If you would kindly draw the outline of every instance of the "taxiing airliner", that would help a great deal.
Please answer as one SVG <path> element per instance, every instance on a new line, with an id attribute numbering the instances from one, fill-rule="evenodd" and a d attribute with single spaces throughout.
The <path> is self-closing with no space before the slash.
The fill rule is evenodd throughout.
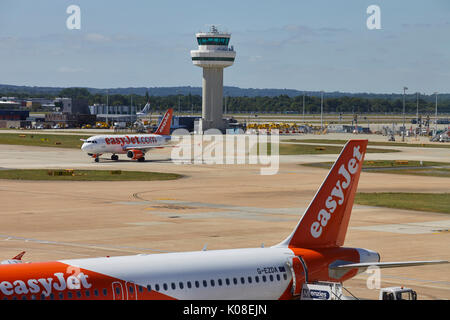
<path id="1" fill-rule="evenodd" d="M 154 254 L 141 254 L 130 256 L 105 257 L 30 263 L 22 263 L 22 253 L 0 265 L 0 299 L 35 300 L 77 299 L 118 299 L 123 300 L 160 299 L 293 299 L 299 296 L 304 283 L 320 281 L 343 282 L 372 266 L 383 268 L 445 263 L 441 261 L 381 262 L 377 252 L 366 249 L 343 246 L 367 145 L 367 140 L 351 140 L 346 145 L 294 230 L 286 239 L 271 247 Z"/>
<path id="2" fill-rule="evenodd" d="M 172 120 L 173 110 L 171 107 L 163 117 L 155 133 L 151 134 L 125 135 L 99 135 L 93 136 L 85 140 L 81 139 L 84 143 L 80 149 L 85 152 L 90 156 L 94 158 L 95 162 L 99 162 L 100 155 L 107 153 L 111 153 L 111 160 L 118 160 L 118 154 L 127 154 L 127 157 L 140 162 L 145 161 L 145 154 L 151 149 L 155 148 L 174 147 L 168 144 L 171 138 L 170 135 L 170 129 Z"/>

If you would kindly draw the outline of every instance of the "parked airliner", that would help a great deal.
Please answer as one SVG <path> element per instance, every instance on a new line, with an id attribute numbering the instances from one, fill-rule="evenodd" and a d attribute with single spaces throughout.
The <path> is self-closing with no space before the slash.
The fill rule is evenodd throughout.
<path id="1" fill-rule="evenodd" d="M 170 129 L 172 120 L 173 110 L 171 107 L 165 114 L 154 134 L 122 135 L 99 135 L 93 136 L 85 140 L 81 139 L 84 143 L 80 149 L 94 158 L 95 162 L 99 162 L 100 155 L 107 153 L 111 153 L 111 160 L 118 160 L 118 154 L 127 154 L 127 157 L 140 162 L 145 161 L 145 153 L 154 148 L 173 147 L 167 143 L 171 140 L 170 133 Z"/>
<path id="2" fill-rule="evenodd" d="M 368 140 L 352 140 L 347 143 L 304 214 L 291 234 L 281 242 L 271 247 L 218 250 L 126 256 L 107 257 L 27 263 L 21 263 L 22 253 L 0 265 L 0 299 L 40 300 L 63 299 L 126 299 L 130 300 L 151 299 L 292 299 L 298 297 L 304 282 L 324 281 L 341 282 L 349 279 L 371 266 L 377 266 L 382 268 L 444 263 L 443 261 L 380 262 L 380 255 L 370 249 L 343 247 Z"/>

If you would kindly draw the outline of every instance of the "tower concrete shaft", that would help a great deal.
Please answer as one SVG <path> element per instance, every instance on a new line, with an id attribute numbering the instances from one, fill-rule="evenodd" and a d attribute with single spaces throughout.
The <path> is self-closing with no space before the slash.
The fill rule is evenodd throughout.
<path id="1" fill-rule="evenodd" d="M 196 34 L 197 40 L 199 46 L 198 50 L 192 50 L 191 53 L 193 64 L 203 68 L 202 95 L 202 131 L 213 128 L 222 130 L 226 129 L 226 124 L 223 118 L 223 69 L 230 66 L 234 63 L 236 53 L 233 47 L 228 46 L 231 34 L 218 31 L 216 27 L 212 26 L 210 32 L 201 32 Z"/>

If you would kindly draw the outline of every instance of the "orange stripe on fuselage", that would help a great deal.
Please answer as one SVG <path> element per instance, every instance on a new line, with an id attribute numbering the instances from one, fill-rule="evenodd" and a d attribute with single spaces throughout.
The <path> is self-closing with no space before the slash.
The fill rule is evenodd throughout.
<path id="1" fill-rule="evenodd" d="M 174 298 L 153 290 L 149 291 L 146 287 L 139 286 L 121 279 L 107 276 L 99 273 L 58 262 L 45 262 L 41 263 L 28 263 L 20 264 L 0 265 L 0 299 L 50 299 L 99 300 L 126 299 L 141 300 L 146 299 L 165 300 Z"/>

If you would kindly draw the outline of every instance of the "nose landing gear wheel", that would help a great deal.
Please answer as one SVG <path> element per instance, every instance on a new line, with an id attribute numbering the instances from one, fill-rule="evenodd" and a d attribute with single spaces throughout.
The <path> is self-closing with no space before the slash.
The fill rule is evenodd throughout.
<path id="1" fill-rule="evenodd" d="M 117 161 L 118 159 L 118 155 L 112 155 L 111 158 L 111 160 Z"/>
<path id="2" fill-rule="evenodd" d="M 95 159 L 95 162 L 99 163 L 97 162 L 99 162 L 99 158 L 97 156 Z"/>
<path id="3" fill-rule="evenodd" d="M 139 163 L 140 162 L 144 162 L 145 161 L 145 157 L 142 157 L 137 159 Z"/>

